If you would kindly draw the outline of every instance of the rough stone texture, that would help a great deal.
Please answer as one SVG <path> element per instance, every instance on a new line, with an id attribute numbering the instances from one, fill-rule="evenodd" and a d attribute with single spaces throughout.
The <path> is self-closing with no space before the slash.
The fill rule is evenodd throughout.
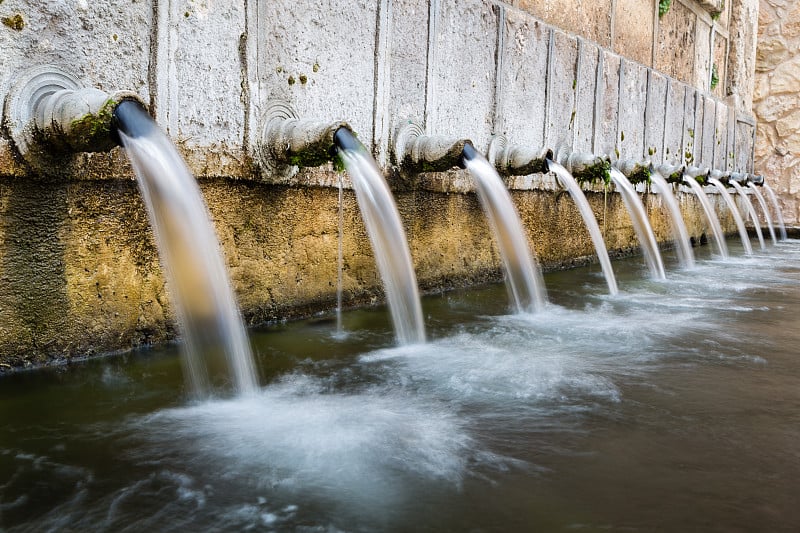
<path id="1" fill-rule="evenodd" d="M 643 2 L 639 0 L 616 0 L 614 13 L 615 19 L 614 25 L 613 48 L 616 52 L 645 65 L 652 66 L 654 23 L 654 2 Z"/>
<path id="2" fill-rule="evenodd" d="M 505 135 L 516 144 L 537 148 L 544 147 L 544 131 L 546 115 L 546 84 L 541 81 L 547 77 L 547 62 L 550 31 L 543 24 L 519 13 L 511 11 L 507 13 L 504 58 L 501 71 L 502 83 L 502 92 L 498 104 L 498 116 L 502 118 L 502 129 L 496 132 Z"/>
<path id="3" fill-rule="evenodd" d="M 548 106 L 547 111 L 547 121 L 545 133 L 545 145 L 554 150 L 564 146 L 572 147 L 573 133 L 575 123 L 576 107 L 577 72 L 578 42 L 576 38 L 555 30 L 552 34 L 552 51 L 547 76 Z"/>
<path id="4" fill-rule="evenodd" d="M 727 94 L 727 58 L 726 56 L 728 48 L 727 40 L 720 32 L 714 31 L 713 69 L 715 66 L 718 81 L 716 87 L 710 88 L 713 95 L 718 98 L 724 98 Z"/>
<path id="5" fill-rule="evenodd" d="M 644 125 L 645 125 L 644 150 L 642 157 L 655 163 L 661 163 L 664 157 L 663 152 L 665 124 L 668 120 L 666 112 L 667 92 L 667 78 L 657 72 L 650 72 L 647 87 L 647 98 Z"/>
<path id="6" fill-rule="evenodd" d="M 576 81 L 577 79 L 576 95 L 573 150 L 590 154 L 594 152 L 595 130 L 597 117 L 595 108 L 597 96 L 598 66 L 600 49 L 592 44 L 580 39 Z"/>
<path id="7" fill-rule="evenodd" d="M 800 102 L 798 95 L 800 83 L 800 2 L 796 0 L 762 0 L 760 4 L 759 21 L 759 38 L 755 77 L 754 108 L 758 123 L 755 157 L 755 171 L 764 175 L 777 194 L 782 207 L 784 219 L 789 223 L 797 223 L 800 219 L 800 201 L 797 196 L 800 191 Z"/>
<path id="8" fill-rule="evenodd" d="M 640 65 L 631 61 L 623 60 L 621 68 L 622 79 L 619 109 L 619 123 L 618 127 L 619 149 L 619 160 L 633 159 L 635 161 L 641 161 L 644 150 L 644 132 L 645 126 L 644 122 L 647 97 L 647 69 Z"/>
<path id="9" fill-rule="evenodd" d="M 603 74 L 601 92 L 601 100 L 596 104 L 601 106 L 600 120 L 597 145 L 599 154 L 618 158 L 617 154 L 619 150 L 618 145 L 617 128 L 619 113 L 619 80 L 621 65 L 621 59 L 617 56 L 605 51 L 602 54 Z"/>
<path id="10" fill-rule="evenodd" d="M 674 1 L 666 14 L 659 19 L 659 39 L 656 50 L 656 58 L 655 67 L 670 76 L 686 83 L 693 83 L 695 54 L 694 50 L 697 15 L 680 2 Z"/>
<path id="11" fill-rule="evenodd" d="M 270 99 L 281 98 L 293 104 L 301 117 L 324 121 L 346 120 L 355 130 L 364 144 L 371 147 L 373 114 L 376 3 L 368 0 L 327 0 L 307 3 L 301 8 L 293 4 L 289 9 L 285 2 L 260 2 L 257 64 L 259 69 L 258 105 L 263 109 Z M 230 86 L 226 89 L 236 95 L 240 92 L 239 86 Z M 229 57 L 229 61 L 238 61 L 238 56 Z"/>
<path id="12" fill-rule="evenodd" d="M 583 36 L 596 42 L 605 47 L 611 47 L 611 15 L 608 3 L 578 1 L 556 2 L 545 0 L 515 0 L 514 4 L 540 18 L 546 22 L 574 34 Z"/>
<path id="13" fill-rule="evenodd" d="M 738 111 L 752 112 L 753 104 L 754 78 L 754 67 L 756 60 L 756 48 L 759 6 L 763 1 L 758 2 L 750 0 L 734 0 L 731 5 L 730 28 L 730 46 L 727 73 L 727 94 L 735 96 Z"/>
<path id="14" fill-rule="evenodd" d="M 740 170 L 749 166 L 753 126 L 741 96 L 722 103 L 648 70 L 658 32 L 652 4 L 619 1 L 613 14 L 609 4 L 569 1 L 564 3 L 485 0 L 409 0 L 288 2 L 181 0 L 64 1 L 3 0 L 0 16 L 20 11 L 26 24 L 20 31 L 0 25 L 0 89 L 5 94 L 13 75 L 26 65 L 54 62 L 103 90 L 132 89 L 142 96 L 199 179 L 248 323 L 307 315 L 334 306 L 339 177 L 328 164 L 287 176 L 266 174 L 254 158 L 266 104 L 276 97 L 290 102 L 302 117 L 322 121 L 346 120 L 375 154 L 395 192 L 421 285 L 430 291 L 499 277 L 499 258 L 469 176 L 463 170 L 405 176 L 390 164 L 391 134 L 402 121 L 422 118 L 429 133 L 469 137 L 483 150 L 493 134 L 505 133 L 512 144 L 556 147 L 560 144 L 613 157 L 640 159 L 661 142 L 680 154 L 697 129 L 697 146 L 705 147 L 726 110 L 735 137 L 735 164 Z M 0 363 L 23 366 L 174 338 L 174 319 L 146 216 L 123 152 L 63 155 L 60 167 L 71 178 L 58 182 L 32 175 L 16 156 L 4 129 L 0 134 Z M 543 264 L 553 268 L 585 260 L 593 251 L 572 202 L 558 191 L 552 176 L 533 175 L 507 178 L 532 244 Z M 370 247 L 346 176 L 344 212 L 345 297 L 351 304 L 380 301 L 382 295 Z M 614 255 L 635 250 L 635 235 L 618 195 L 595 187 L 588 196 Z M 769 136 L 795 132 L 793 114 L 779 111 L 791 99 L 791 65 L 778 64 L 782 77 L 769 103 Z M 659 197 L 647 195 L 645 200 L 659 239 L 670 238 Z M 705 231 L 692 195 L 680 195 L 693 236 Z M 641 21 L 649 31 L 622 21 L 635 11 L 650 14 Z M 665 58 L 662 69 L 679 73 L 684 58 Z M 704 126 L 705 101 L 717 110 L 710 126 Z M 529 13 L 559 19 L 562 28 L 551 27 Z M 664 125 L 664 100 L 676 116 Z M 769 82 L 759 84 L 759 94 L 768 95 Z M 707 12 L 692 13 L 710 25 Z"/>
<path id="15" fill-rule="evenodd" d="M 684 130 L 683 125 L 685 118 L 685 104 L 686 86 L 678 82 L 673 81 L 668 84 L 668 93 L 667 108 L 665 114 L 665 128 L 664 137 L 663 160 L 672 164 L 678 164 L 683 162 L 683 142 Z"/>
<path id="16" fill-rule="evenodd" d="M 492 133 L 494 119 L 493 114 L 495 80 L 496 76 L 495 62 L 498 25 L 497 11 L 489 1 L 475 0 L 465 0 L 457 3 L 445 2 L 438 3 L 441 9 L 436 35 L 436 53 L 433 59 L 433 101 L 428 104 L 434 110 L 428 133 L 440 135 L 471 138 L 478 149 L 486 151 Z"/>
<path id="17" fill-rule="evenodd" d="M 419 59 L 427 57 L 428 25 L 428 2 L 424 0 L 397 0 L 393 5 L 391 49 L 390 54 L 390 92 L 392 96 L 388 103 L 392 134 L 404 121 L 413 120 L 423 122 L 425 115 L 426 79 L 427 68 L 426 61 Z"/>

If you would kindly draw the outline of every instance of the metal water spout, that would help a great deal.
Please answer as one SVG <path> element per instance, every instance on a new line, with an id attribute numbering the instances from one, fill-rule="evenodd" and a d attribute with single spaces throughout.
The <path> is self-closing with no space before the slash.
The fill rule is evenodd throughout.
<path id="1" fill-rule="evenodd" d="M 722 183 L 727 186 L 729 183 L 729 179 L 743 184 L 746 179 L 746 175 L 743 175 L 734 177 L 732 173 L 722 171 L 718 169 L 713 169 L 709 171 L 708 176 L 709 178 L 713 178 L 718 180 Z"/>
<path id="2" fill-rule="evenodd" d="M 705 185 L 710 175 L 710 169 L 706 167 L 688 166 L 685 170 L 685 174 L 695 179 L 700 185 Z"/>
<path id="3" fill-rule="evenodd" d="M 720 180 L 727 185 L 729 180 L 733 181 L 741 185 L 745 185 L 749 178 L 749 174 L 743 173 L 734 172 L 729 174 L 727 180 Z M 715 178 L 716 176 L 711 175 Z"/>
<path id="4" fill-rule="evenodd" d="M 556 150 L 555 161 L 567 169 L 578 182 L 602 182 L 606 184 L 610 183 L 610 175 L 611 163 L 609 158 L 588 153 L 578 152 L 573 152 L 569 147 L 561 147 Z"/>
<path id="5" fill-rule="evenodd" d="M 681 183 L 683 179 L 683 175 L 685 171 L 685 167 L 682 165 L 672 165 L 668 163 L 664 163 L 653 167 L 653 170 L 659 173 L 669 183 Z"/>
<path id="6" fill-rule="evenodd" d="M 334 145 L 334 135 L 342 127 L 352 130 L 345 121 L 335 121 L 329 122 L 306 119 L 300 119 L 293 106 L 286 101 L 274 100 L 268 103 L 255 149 L 256 158 L 261 167 L 272 175 L 292 176 L 302 167 L 313 167 L 320 166 L 332 160 L 332 152 Z"/>
<path id="7" fill-rule="evenodd" d="M 95 88 L 87 87 L 73 75 L 54 65 L 39 65 L 21 73 L 14 79 L 5 100 L 3 119 L 16 148 L 22 157 L 34 170 L 51 175 L 65 171 L 63 164 L 63 155 L 79 152 L 97 152 L 108 151 L 118 144 L 112 121 L 114 109 L 124 100 L 134 100 L 141 103 L 141 98 L 132 91 L 120 91 L 110 94 Z"/>
<path id="8" fill-rule="evenodd" d="M 748 181 L 754 185 L 759 186 L 763 186 L 764 184 L 764 176 L 760 175 L 748 174 Z"/>
<path id="9" fill-rule="evenodd" d="M 517 175 L 525 175 L 550 172 L 547 161 L 553 159 L 554 155 L 552 150 L 545 148 L 536 149 L 518 145 L 509 145 L 506 136 L 498 135 L 493 138 L 489 145 L 487 159 L 492 166 L 497 169 L 499 174 L 508 176 Z"/>
<path id="10" fill-rule="evenodd" d="M 634 185 L 643 182 L 648 182 L 651 174 L 651 166 L 649 162 L 637 162 L 633 160 L 626 160 L 619 163 L 618 170 L 627 177 L 630 182 Z"/>
<path id="11" fill-rule="evenodd" d="M 462 155 L 465 145 L 473 143 L 468 139 L 434 135 L 425 135 L 422 127 L 416 122 L 410 121 L 398 128 L 394 138 L 393 155 L 394 163 L 406 171 L 414 173 L 425 172 L 442 172 L 461 165 Z"/>

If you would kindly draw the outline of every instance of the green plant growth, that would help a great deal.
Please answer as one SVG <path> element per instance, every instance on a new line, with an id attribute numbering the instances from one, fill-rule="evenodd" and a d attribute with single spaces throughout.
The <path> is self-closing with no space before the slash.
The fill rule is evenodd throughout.
<path id="1" fill-rule="evenodd" d="M 627 176 L 629 181 L 633 184 L 636 184 L 644 182 L 648 184 L 650 183 L 651 172 L 649 167 L 645 165 L 637 165 L 631 173 Z"/>
<path id="2" fill-rule="evenodd" d="M 100 147 L 109 147 L 113 146 L 111 131 L 112 127 L 113 113 L 119 102 L 109 98 L 103 105 L 96 114 L 87 114 L 80 118 L 75 120 L 70 123 L 68 143 L 75 149 L 81 151 L 92 151 Z"/>
<path id="3" fill-rule="evenodd" d="M 712 65 L 711 76 L 710 86 L 711 90 L 713 90 L 718 86 L 719 82 L 719 80 L 717 64 L 716 63 Z"/>
<path id="4" fill-rule="evenodd" d="M 573 173 L 574 178 L 580 183 L 590 183 L 592 184 L 603 183 L 605 187 L 608 187 L 611 181 L 610 173 L 611 165 L 609 160 L 604 159 L 595 164 L 586 166 L 582 169 L 578 170 Z"/>
<path id="5" fill-rule="evenodd" d="M 658 8 L 659 10 L 659 17 L 663 17 L 666 13 L 667 14 L 671 6 L 671 0 L 659 0 Z"/>

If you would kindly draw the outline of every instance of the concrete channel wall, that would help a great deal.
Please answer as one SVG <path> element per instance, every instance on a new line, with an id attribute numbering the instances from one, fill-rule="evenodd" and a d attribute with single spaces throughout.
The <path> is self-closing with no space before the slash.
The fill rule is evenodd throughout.
<path id="1" fill-rule="evenodd" d="M 755 27 L 741 14 L 754 6 L 753 0 L 720 3 L 673 0 L 669 11 L 659 17 L 658 3 L 617 0 L 604 7 L 572 2 L 512 2 L 485 0 L 327 0 L 323 1 L 105 0 L 6 0 L 0 3 L 0 95 L 5 95 L 20 72 L 33 65 L 53 63 L 106 92 L 127 88 L 139 94 L 181 151 L 199 181 L 222 245 L 242 311 L 250 324 L 296 317 L 331 308 L 335 299 L 339 179 L 345 183 L 344 288 L 349 304 L 380 302 L 381 292 L 370 247 L 347 179 L 326 166 L 275 173 L 256 159 L 269 104 L 277 100 L 290 103 L 302 118 L 347 121 L 376 157 L 397 197 L 421 286 L 431 291 L 499 278 L 499 257 L 467 175 L 461 170 L 409 175 L 394 166 L 392 145 L 397 128 L 414 120 L 428 133 L 470 138 L 481 151 L 500 133 L 512 144 L 596 153 L 611 159 L 695 164 L 729 171 L 751 171 L 755 124 L 750 111 Z M 2 368 L 33 365 L 163 341 L 175 336 L 174 319 L 145 212 L 122 150 L 65 156 L 59 166 L 68 179 L 33 173 L 17 156 L 5 128 L 0 135 L 0 354 Z M 507 179 L 535 252 L 548 269 L 586 262 L 592 255 L 592 244 L 568 195 L 559 193 L 551 176 L 535 175 Z M 619 196 L 596 187 L 588 195 L 613 254 L 631 253 L 638 243 Z M 707 229 L 694 196 L 681 190 L 679 199 L 692 236 L 699 238 Z M 668 222 L 656 194 L 643 195 L 660 242 L 669 240 Z M 722 202 L 715 200 L 727 231 L 735 227 Z M 590 8 L 584 25 L 565 14 Z"/>

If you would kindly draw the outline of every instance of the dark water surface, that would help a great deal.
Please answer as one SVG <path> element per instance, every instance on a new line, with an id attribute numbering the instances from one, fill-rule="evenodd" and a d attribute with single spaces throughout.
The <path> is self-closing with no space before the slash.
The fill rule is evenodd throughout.
<path id="1" fill-rule="evenodd" d="M 508 315 L 508 297 L 502 285 L 429 297 L 422 301 L 430 340 L 426 345 L 394 347 L 391 325 L 383 309 L 361 310 L 344 315 L 345 338 L 336 338 L 336 321 L 327 317 L 250 332 L 262 384 L 255 395 L 194 403 L 188 400 L 176 347 L 161 348 L 54 369 L 10 375 L 0 380 L 0 531 L 197 531 L 201 530 L 392 531 L 800 531 L 800 241 L 788 241 L 747 259 L 734 244 L 729 261 L 716 261 L 700 248 L 697 269 L 681 272 L 667 253 L 667 281 L 649 281 L 641 258 L 615 263 L 621 294 L 610 298 L 599 266 L 546 275 L 550 306 L 535 315 Z"/>

